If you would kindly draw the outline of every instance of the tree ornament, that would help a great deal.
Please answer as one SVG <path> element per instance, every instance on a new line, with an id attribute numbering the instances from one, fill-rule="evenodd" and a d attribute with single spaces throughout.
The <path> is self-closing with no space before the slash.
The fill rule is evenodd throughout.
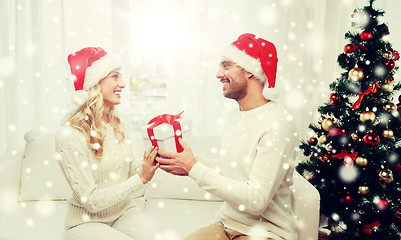
<path id="1" fill-rule="evenodd" d="M 392 83 L 386 83 L 382 85 L 381 88 L 384 92 L 392 92 L 394 87 Z"/>
<path id="2" fill-rule="evenodd" d="M 390 71 L 394 69 L 395 67 L 395 61 L 392 59 L 387 59 L 384 63 L 384 64 Z"/>
<path id="3" fill-rule="evenodd" d="M 359 186 L 358 189 L 358 194 L 359 194 L 364 196 L 368 194 L 370 190 L 368 186 Z"/>
<path id="4" fill-rule="evenodd" d="M 345 202 L 351 204 L 352 204 L 354 200 L 352 196 L 347 195 L 345 198 Z"/>
<path id="5" fill-rule="evenodd" d="M 390 129 L 385 129 L 382 134 L 386 139 L 392 139 L 394 135 L 394 132 Z"/>
<path id="6" fill-rule="evenodd" d="M 376 116 L 373 112 L 369 111 L 365 111 L 360 114 L 360 120 L 362 123 L 373 124 L 375 122 Z"/>
<path id="7" fill-rule="evenodd" d="M 394 54 L 390 51 L 386 51 L 382 53 L 382 56 L 387 59 L 392 59 L 393 55 Z"/>
<path id="8" fill-rule="evenodd" d="M 326 135 L 322 135 L 318 138 L 318 142 L 321 144 L 325 143 L 327 140 L 327 136 Z"/>
<path id="9" fill-rule="evenodd" d="M 352 131 L 354 132 L 351 132 L 350 136 L 353 141 L 356 141 L 358 139 L 358 135 L 356 131 Z"/>
<path id="10" fill-rule="evenodd" d="M 356 46 L 353 44 L 347 44 L 346 46 L 345 44 L 344 51 L 346 53 L 351 53 L 355 51 L 356 50 Z"/>
<path id="11" fill-rule="evenodd" d="M 323 120 L 321 124 L 322 128 L 326 131 L 329 131 L 333 126 L 334 128 L 334 122 L 332 118 L 327 118 Z"/>
<path id="12" fill-rule="evenodd" d="M 328 160 L 328 156 L 326 154 L 322 156 L 319 156 L 316 158 L 323 162 L 327 161 Z"/>
<path id="13" fill-rule="evenodd" d="M 393 77 L 389 77 L 389 78 L 384 80 L 386 84 L 387 83 L 391 83 L 395 80 L 394 79 Z"/>
<path id="14" fill-rule="evenodd" d="M 339 136 L 339 135 L 343 136 L 347 136 L 347 135 L 344 130 L 339 128 L 334 128 L 334 127 L 330 129 L 328 135 L 329 136 Z"/>
<path id="15" fill-rule="evenodd" d="M 379 174 L 379 178 L 381 182 L 389 183 L 393 182 L 394 179 L 392 171 L 389 169 L 385 169 L 381 170 Z"/>
<path id="16" fill-rule="evenodd" d="M 362 167 L 366 166 L 368 162 L 366 158 L 361 157 L 357 157 L 355 161 L 357 165 Z"/>
<path id="17" fill-rule="evenodd" d="M 352 69 L 351 69 L 348 74 L 348 76 L 351 81 L 358 82 L 364 78 L 364 73 L 361 68 L 356 67 Z"/>
<path id="18" fill-rule="evenodd" d="M 380 210 L 385 210 L 388 208 L 388 204 L 389 205 L 387 200 L 383 199 L 379 199 L 376 203 L 376 207 Z"/>
<path id="19" fill-rule="evenodd" d="M 330 98 L 330 102 L 333 103 L 339 100 L 339 95 L 336 93 L 331 93 Z"/>
<path id="20" fill-rule="evenodd" d="M 396 61 L 400 59 L 400 55 L 398 51 L 394 50 L 393 49 L 392 54 L 393 56 Z"/>
<path id="21" fill-rule="evenodd" d="M 334 150 L 334 149 L 331 143 L 328 143 L 328 145 L 327 143 L 325 147 L 326 151 L 331 152 Z"/>
<path id="22" fill-rule="evenodd" d="M 395 111 L 397 108 L 396 104 L 392 103 L 394 102 L 389 101 L 383 104 L 383 109 L 389 112 Z"/>
<path id="23" fill-rule="evenodd" d="M 318 141 L 316 137 L 310 137 L 308 141 L 310 145 L 315 146 L 317 145 Z"/>
<path id="24" fill-rule="evenodd" d="M 384 36 L 382 35 L 387 35 L 389 34 L 389 30 L 387 25 L 383 23 L 384 24 L 379 25 L 376 27 L 376 31 L 381 35 Z"/>
<path id="25" fill-rule="evenodd" d="M 369 145 L 374 146 L 378 145 L 379 141 L 379 136 L 378 136 L 374 133 L 369 133 L 365 135 L 363 139 L 364 143 Z"/>
<path id="26" fill-rule="evenodd" d="M 369 31 L 366 30 L 362 32 L 360 36 L 361 40 L 366 41 L 370 40 L 371 38 L 372 40 L 372 33 Z"/>

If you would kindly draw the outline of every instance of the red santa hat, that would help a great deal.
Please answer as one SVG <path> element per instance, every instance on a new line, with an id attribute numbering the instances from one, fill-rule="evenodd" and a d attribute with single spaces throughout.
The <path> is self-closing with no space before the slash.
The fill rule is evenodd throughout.
<path id="1" fill-rule="evenodd" d="M 264 84 L 263 95 L 266 99 L 273 100 L 277 100 L 278 96 L 278 92 L 275 88 L 277 65 L 277 53 L 274 44 L 261 38 L 249 33 L 246 33 L 239 36 L 238 40 L 234 41 L 231 45 L 227 46 L 223 51 L 223 56 L 232 61 L 252 74 Z"/>
<path id="2" fill-rule="evenodd" d="M 108 75 L 112 71 L 122 66 L 119 63 L 100 47 L 88 47 L 80 50 L 68 56 L 68 60 L 72 76 L 73 76 L 75 91 L 72 97 L 73 102 L 78 105 L 82 104 L 88 98 L 86 91 L 95 85 Z"/>

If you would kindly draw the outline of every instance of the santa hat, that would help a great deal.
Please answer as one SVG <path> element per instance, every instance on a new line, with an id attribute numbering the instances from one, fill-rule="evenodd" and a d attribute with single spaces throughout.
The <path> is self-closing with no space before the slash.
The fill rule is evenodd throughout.
<path id="1" fill-rule="evenodd" d="M 88 97 L 87 90 L 95 85 L 108 75 L 112 71 L 122 66 L 116 61 L 101 48 L 99 47 L 88 47 L 80 50 L 68 56 L 68 60 L 70 67 L 71 73 L 73 77 L 74 82 L 75 92 L 73 93 L 72 100 L 76 105 L 80 105 L 85 102 Z"/>
<path id="2" fill-rule="evenodd" d="M 224 48 L 223 52 L 223 56 L 234 62 L 239 66 L 245 69 L 246 71 L 251 73 L 264 84 L 263 95 L 266 99 L 275 100 L 278 98 L 278 92 L 275 88 L 277 65 L 277 53 L 274 44 L 261 38 L 249 33 L 243 34 L 235 41 L 230 45 Z"/>

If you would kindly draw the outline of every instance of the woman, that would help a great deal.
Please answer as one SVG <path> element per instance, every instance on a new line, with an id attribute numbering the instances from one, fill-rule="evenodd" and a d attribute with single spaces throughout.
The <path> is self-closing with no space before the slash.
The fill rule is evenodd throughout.
<path id="1" fill-rule="evenodd" d="M 121 92 L 125 85 L 121 78 L 120 65 L 114 61 L 102 48 L 85 48 L 67 57 L 73 75 L 75 88 L 75 101 L 79 105 L 66 116 L 56 137 L 56 150 L 60 155 L 59 164 L 73 191 L 73 195 L 68 200 L 68 209 L 65 221 L 66 232 L 65 239 L 140 239 L 147 240 L 153 238 L 152 220 L 144 214 L 138 206 L 139 197 L 143 196 L 145 184 L 150 181 L 159 165 L 155 160 L 158 148 L 152 148 L 144 153 L 143 162 L 134 158 L 126 126 L 126 121 L 122 121 L 116 111 L 115 105 L 120 104 Z"/>

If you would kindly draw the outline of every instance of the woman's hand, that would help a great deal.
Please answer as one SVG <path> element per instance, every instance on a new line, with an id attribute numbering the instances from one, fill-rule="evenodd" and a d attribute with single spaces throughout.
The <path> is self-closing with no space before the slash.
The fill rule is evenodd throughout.
<path id="1" fill-rule="evenodd" d="M 152 179 L 154 175 L 156 170 L 160 165 L 156 160 L 155 162 L 155 158 L 157 154 L 158 148 L 153 146 L 152 146 L 147 153 L 145 150 L 143 160 L 142 169 L 141 173 L 139 175 L 140 178 L 144 184 L 148 182 Z"/>

